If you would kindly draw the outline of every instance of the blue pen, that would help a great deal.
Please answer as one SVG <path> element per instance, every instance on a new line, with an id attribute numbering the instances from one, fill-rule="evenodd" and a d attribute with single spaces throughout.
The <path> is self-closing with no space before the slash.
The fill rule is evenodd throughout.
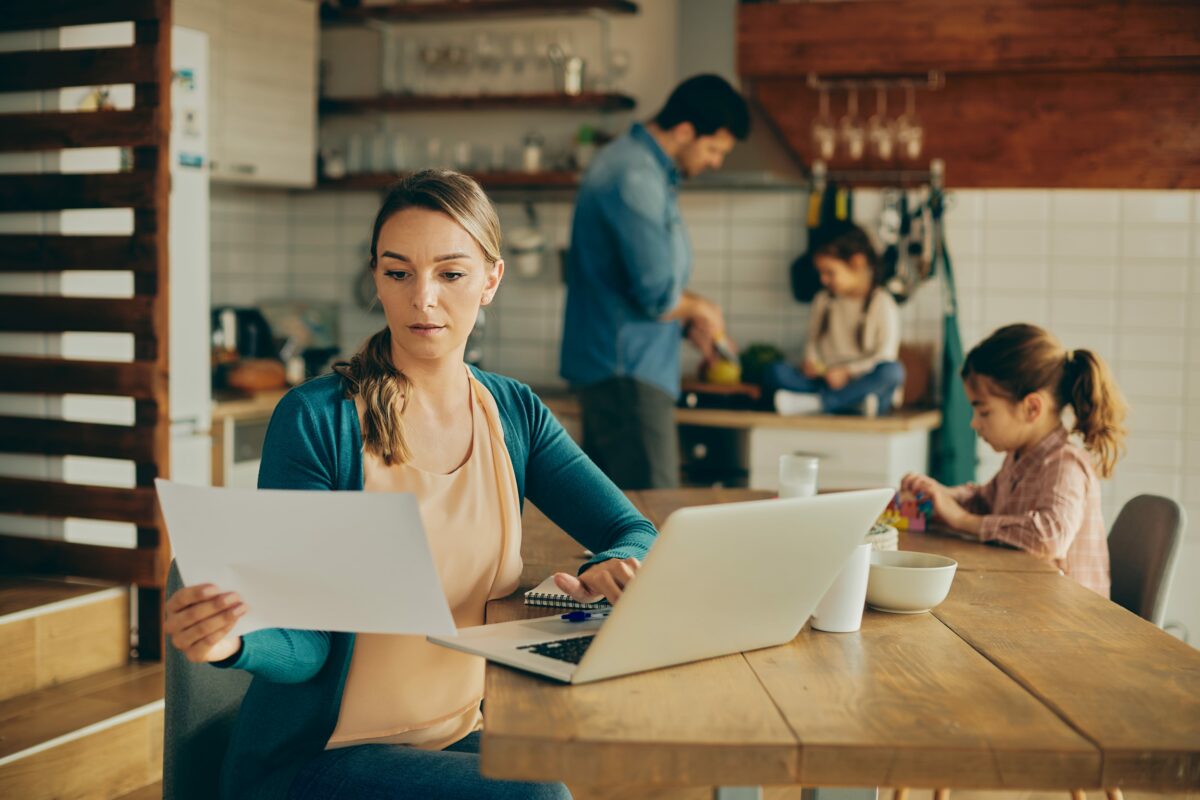
<path id="1" fill-rule="evenodd" d="M 580 622 L 592 619 L 598 619 L 606 617 L 611 613 L 611 609 L 600 611 L 592 611 L 576 610 L 561 615 L 561 619 L 571 622 Z"/>

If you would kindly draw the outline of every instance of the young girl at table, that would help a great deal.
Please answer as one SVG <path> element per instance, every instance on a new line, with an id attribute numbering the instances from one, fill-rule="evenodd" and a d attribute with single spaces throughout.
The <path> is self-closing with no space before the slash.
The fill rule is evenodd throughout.
<path id="1" fill-rule="evenodd" d="M 513 593 L 521 576 L 521 509 L 525 497 L 595 554 L 577 574 L 558 573 L 557 586 L 578 600 L 619 599 L 656 535 L 653 527 L 579 449 L 527 385 L 466 366 L 464 348 L 481 306 L 492 302 L 504 273 L 496 211 L 475 181 L 456 173 L 427 170 L 403 179 L 390 190 L 374 223 L 369 263 L 387 323 L 347 365 L 292 390 L 279 402 L 268 429 L 259 478 L 259 488 L 415 493 L 434 560 L 457 627 L 483 625 L 487 601 Z M 190 661 L 248 671 L 253 677 L 238 716 L 221 774 L 221 797 L 371 800 L 387 798 L 570 798 L 564 785 L 489 780 L 478 772 L 485 661 L 434 645 L 419 636 L 271 629 L 231 637 L 232 626 L 246 608 L 238 595 L 208 584 L 181 588 L 168 600 L 165 632 Z"/>
<path id="2" fill-rule="evenodd" d="M 926 475 L 905 475 L 901 488 L 931 497 L 935 516 L 951 528 L 976 536 L 982 541 L 1009 544 L 1055 564 L 1063 573 L 1107 598 L 1110 584 L 1106 529 L 1102 516 L 1099 478 L 1111 476 L 1126 432 L 1122 426 L 1127 406 L 1105 363 L 1089 349 L 1066 350 L 1049 332 L 1030 324 L 1014 324 L 999 329 L 969 352 L 960 374 L 974 411 L 972 427 L 993 449 L 1008 454 L 996 475 L 986 483 L 946 487 Z M 1063 422 L 1063 411 L 1071 406 L 1070 431 Z M 1071 442 L 1071 434 L 1078 434 L 1083 447 Z"/>
<path id="3" fill-rule="evenodd" d="M 823 288 L 813 299 L 803 362 L 799 369 L 786 361 L 774 364 L 766 371 L 766 389 L 772 392 L 776 410 L 782 414 L 860 412 L 869 417 L 886 412 L 899 402 L 905 372 L 898 360 L 900 340 L 899 310 L 890 293 L 883 286 L 880 258 L 864 230 L 847 221 L 813 252 L 813 260 Z"/>

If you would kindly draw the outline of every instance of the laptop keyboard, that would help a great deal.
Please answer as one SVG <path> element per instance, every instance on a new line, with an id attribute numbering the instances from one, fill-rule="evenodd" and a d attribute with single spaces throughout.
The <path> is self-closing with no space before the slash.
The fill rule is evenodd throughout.
<path id="1" fill-rule="evenodd" d="M 594 634 L 540 643 L 518 647 L 518 649 L 531 651 L 536 654 L 574 664 L 578 664 L 594 638 Z"/>

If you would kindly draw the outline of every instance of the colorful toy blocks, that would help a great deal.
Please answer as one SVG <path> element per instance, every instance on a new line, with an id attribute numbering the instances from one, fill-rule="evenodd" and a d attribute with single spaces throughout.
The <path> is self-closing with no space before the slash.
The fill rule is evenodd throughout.
<path id="1" fill-rule="evenodd" d="M 926 530 L 927 524 L 933 513 L 933 506 L 932 501 L 928 496 L 918 495 L 908 491 L 898 491 L 879 518 L 880 522 L 891 525 L 899 530 L 907 530 L 920 532 Z"/>

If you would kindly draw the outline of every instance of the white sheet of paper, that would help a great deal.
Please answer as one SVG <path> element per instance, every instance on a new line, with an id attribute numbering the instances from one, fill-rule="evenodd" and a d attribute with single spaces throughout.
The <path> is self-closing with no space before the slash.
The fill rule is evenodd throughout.
<path id="1" fill-rule="evenodd" d="M 155 484 L 175 557 L 185 585 L 208 583 L 239 594 L 249 609 L 233 630 L 234 635 L 275 627 L 370 633 L 455 635 L 456 630 L 423 528 L 415 495 L 398 493 L 262 490 L 190 486 L 159 479 Z"/>

